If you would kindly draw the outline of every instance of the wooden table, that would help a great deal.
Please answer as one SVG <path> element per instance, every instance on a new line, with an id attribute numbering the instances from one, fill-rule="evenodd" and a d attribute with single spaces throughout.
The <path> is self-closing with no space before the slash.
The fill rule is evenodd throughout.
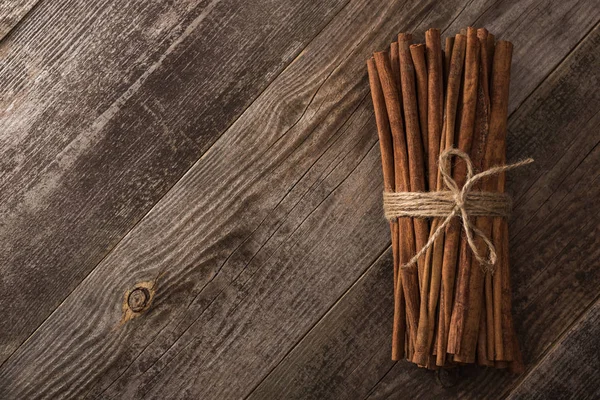
<path id="1" fill-rule="evenodd" d="M 312 399 L 415 398 L 592 398 L 599 398 L 600 294 L 600 146 L 600 4 L 598 0 L 524 1 L 250 0 L 93 1 L 5 0 L 0 7 L 0 310 L 0 398 Z M 510 174 L 508 191 L 515 197 L 515 211 L 511 220 L 514 311 L 528 372 L 520 376 L 478 367 L 436 374 L 390 359 L 392 308 L 392 275 L 389 230 L 382 216 L 380 157 L 365 64 L 368 54 L 385 47 L 398 31 L 413 31 L 419 40 L 427 27 L 440 27 L 445 37 L 468 25 L 486 26 L 494 35 L 515 42 L 509 121 L 509 162 L 531 155 L 537 163 Z"/>

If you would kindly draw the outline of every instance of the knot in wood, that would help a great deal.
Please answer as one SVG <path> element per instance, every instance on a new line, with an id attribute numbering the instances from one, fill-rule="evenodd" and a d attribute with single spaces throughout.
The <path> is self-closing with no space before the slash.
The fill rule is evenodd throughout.
<path id="1" fill-rule="evenodd" d="M 131 291 L 128 297 L 128 305 L 130 309 L 134 312 L 140 312 L 144 310 L 148 304 L 150 297 L 150 293 L 148 289 L 143 287 L 138 287 Z"/>
<path id="2" fill-rule="evenodd" d="M 460 368 L 441 368 L 437 370 L 436 376 L 438 384 L 442 387 L 447 388 L 456 386 L 460 379 L 461 373 Z"/>

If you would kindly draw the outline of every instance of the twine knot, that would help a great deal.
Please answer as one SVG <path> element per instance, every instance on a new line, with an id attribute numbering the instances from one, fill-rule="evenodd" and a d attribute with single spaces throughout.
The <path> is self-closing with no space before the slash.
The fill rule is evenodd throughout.
<path id="1" fill-rule="evenodd" d="M 492 272 L 497 259 L 496 249 L 490 239 L 483 232 L 473 225 L 471 216 L 506 217 L 510 214 L 511 200 L 505 193 L 473 191 L 474 185 L 481 179 L 532 163 L 533 159 L 529 158 L 509 165 L 497 166 L 475 174 L 470 157 L 464 152 L 458 149 L 451 148 L 444 151 L 439 158 L 439 171 L 448 190 L 431 192 L 384 192 L 384 211 L 387 219 L 394 220 L 400 217 L 446 217 L 442 224 L 431 234 L 428 241 L 403 268 L 416 264 L 417 260 L 431 247 L 436 239 L 441 235 L 451 219 L 458 216 L 462 221 L 468 244 L 477 260 L 486 271 Z M 449 173 L 449 159 L 452 155 L 463 159 L 467 168 L 466 181 L 461 189 Z M 486 244 L 487 256 L 479 251 L 474 238 L 476 234 Z"/>

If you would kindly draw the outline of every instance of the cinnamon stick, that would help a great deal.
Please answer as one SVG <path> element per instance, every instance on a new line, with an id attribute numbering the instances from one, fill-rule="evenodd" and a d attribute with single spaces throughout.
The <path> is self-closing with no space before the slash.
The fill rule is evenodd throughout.
<path id="1" fill-rule="evenodd" d="M 437 161 L 439 157 L 440 149 L 443 133 L 443 113 L 444 101 L 442 57 L 440 33 L 439 29 L 430 29 L 425 33 L 428 76 L 428 164 L 429 191 L 440 190 L 442 185 L 438 183 L 438 168 Z M 441 277 L 441 264 L 433 255 L 438 254 L 443 244 L 443 236 L 434 242 L 434 246 L 427 251 L 425 263 L 426 268 L 431 270 L 430 275 L 429 293 L 423 293 L 422 298 L 424 302 L 427 298 L 427 319 L 424 323 L 423 330 L 426 335 L 426 349 L 431 349 L 436 323 L 436 310 L 438 306 Z M 442 352 L 445 356 L 445 350 L 438 352 L 439 341 L 441 336 L 439 331 L 435 338 L 436 344 L 434 351 L 436 355 L 436 366 L 443 365 L 437 362 Z M 440 222 L 438 218 L 433 220 L 431 232 L 435 230 Z"/>
<path id="2" fill-rule="evenodd" d="M 487 109 L 487 115 L 489 115 L 490 107 L 489 89 L 494 47 L 494 36 L 488 33 L 486 29 L 478 29 L 477 33 L 481 46 L 481 64 L 480 84 Z M 497 320 L 494 311 L 495 299 L 494 301 L 492 276 L 490 272 L 486 270 L 485 281 L 486 321 L 487 341 L 487 357 L 490 361 L 495 359 L 496 339 L 496 324 Z"/>
<path id="3" fill-rule="evenodd" d="M 448 81 L 446 99 L 444 132 L 445 130 L 445 143 L 444 147 L 449 147 L 454 145 L 454 136 L 456 120 L 456 115 L 460 86 L 464 64 L 466 47 L 466 36 L 462 35 L 457 35 L 455 39 L 451 54 L 451 60 L 448 75 Z M 443 259 L 440 267 L 441 271 L 442 281 L 440 303 L 440 310 L 444 315 L 444 327 L 440 341 L 444 351 L 438 351 L 438 365 L 445 363 L 446 352 L 453 352 L 448 348 L 451 331 L 451 319 L 453 295 L 455 282 L 455 271 L 450 264 L 443 265 Z M 441 188 L 441 176 L 439 180 Z M 443 258 L 443 251 L 441 255 Z"/>
<path id="4" fill-rule="evenodd" d="M 383 92 L 374 60 L 372 58 L 367 61 L 368 74 L 378 133 L 381 153 L 384 185 L 384 191 L 390 192 L 395 190 L 395 184 L 394 161 L 392 137 Z M 394 325 L 392 352 L 392 359 L 397 360 L 404 356 L 404 337 L 405 339 L 404 311 L 405 307 L 402 289 L 397 290 L 397 286 L 402 284 L 398 278 L 399 256 L 399 230 L 397 221 L 390 222 L 391 238 L 392 237 L 394 293 L 398 293 L 398 299 L 395 294 L 395 304 L 394 306 L 395 314 L 398 313 L 399 323 Z"/>
<path id="5" fill-rule="evenodd" d="M 458 147 L 463 151 L 470 153 L 475 129 L 475 119 L 477 102 L 480 58 L 480 45 L 477 35 L 476 29 L 469 27 L 467 31 L 467 44 L 465 66 L 465 72 L 463 92 L 463 104 L 461 116 L 461 123 L 458 142 Z M 471 288 L 467 287 L 470 261 L 460 265 L 458 270 L 459 280 L 454 307 L 452 314 L 450 336 L 448 351 L 456 355 L 461 349 L 461 329 L 464 322 L 465 304 L 465 297 Z M 446 238 L 444 246 L 444 268 L 455 271 L 461 235 L 461 225 L 459 219 L 454 219 L 448 225 L 446 231 Z M 460 187 L 464 184 L 466 177 L 466 166 L 462 160 L 457 163 L 453 172 L 453 177 Z M 463 259 L 469 260 L 471 251 L 464 251 Z M 478 316 L 475 329 L 479 327 L 479 316 Z M 458 359 L 455 355 L 455 360 L 463 362 L 465 360 Z"/>
<path id="6" fill-rule="evenodd" d="M 398 48 L 398 42 L 393 42 L 390 46 L 390 59 L 392 70 L 393 77 L 397 87 L 399 101 L 402 105 L 402 96 L 400 78 L 400 66 Z"/>
<path id="7" fill-rule="evenodd" d="M 491 85 L 491 74 L 493 63 L 495 44 L 495 36 L 492 34 L 488 32 L 487 39 L 488 64 L 489 77 L 490 81 L 488 82 L 488 86 L 492 86 Z"/>
<path id="8" fill-rule="evenodd" d="M 414 65 L 417 90 L 417 95 L 419 122 L 424 152 L 423 157 L 425 167 L 428 165 L 428 111 L 428 82 L 426 58 L 425 56 L 426 48 L 425 44 L 410 45 L 410 52 L 412 57 L 412 61 Z"/>
<path id="9" fill-rule="evenodd" d="M 428 136 L 427 146 L 428 186 L 429 190 L 435 190 L 437 185 L 437 176 L 438 168 L 437 164 L 440 152 L 440 144 L 443 120 L 443 104 L 444 100 L 443 77 L 440 33 L 439 29 L 430 29 L 425 33 L 426 45 L 428 92 L 427 98 L 428 102 L 427 126 Z"/>
<path id="10" fill-rule="evenodd" d="M 451 62 L 452 55 L 452 51 L 454 44 L 455 38 L 451 36 L 445 39 L 444 63 L 444 86 L 447 87 L 448 85 Z"/>
<path id="11" fill-rule="evenodd" d="M 393 140 L 395 172 L 395 185 L 396 191 L 410 191 L 409 164 L 406 140 L 400 107 L 398 90 L 394 80 L 390 59 L 386 52 L 375 52 L 374 58 L 384 96 L 386 108 Z M 419 287 L 416 266 L 400 268 L 399 279 L 403 282 L 397 286 L 395 297 L 400 301 L 399 287 L 403 290 L 406 307 L 406 315 L 409 322 L 409 330 L 416 332 L 419 312 Z M 399 260 L 400 265 L 407 263 L 415 252 L 415 235 L 412 218 L 398 218 L 400 239 Z M 399 331 L 401 311 L 394 311 L 394 333 Z M 415 341 L 415 334 L 410 334 L 410 340 Z"/>
<path id="12" fill-rule="evenodd" d="M 398 35 L 398 46 L 399 50 L 401 83 L 405 124 L 406 139 L 409 150 L 408 154 L 410 183 L 411 191 L 425 191 L 425 173 L 424 166 L 422 136 L 420 132 L 419 119 L 419 113 L 415 80 L 415 70 L 410 49 L 411 35 L 402 33 Z M 420 249 L 425 246 L 428 239 L 429 231 L 429 225 L 426 219 L 419 218 L 414 220 L 414 225 L 416 249 Z M 424 265 L 424 256 L 418 260 L 419 284 L 419 288 L 423 284 L 422 280 Z"/>
<path id="13" fill-rule="evenodd" d="M 494 276 L 492 276 L 493 295 L 494 333 L 494 360 L 503 361 L 505 360 L 503 340 L 504 340 L 503 330 L 502 313 L 503 312 L 502 301 L 505 295 L 503 291 L 502 273 L 504 268 L 505 258 L 508 253 L 504 248 L 500 248 L 498 252 L 499 256 Z M 494 243 L 494 247 L 503 240 L 498 241 L 498 238 L 503 236 L 504 233 L 501 225 L 494 223 L 493 229 Z"/>
<path id="14" fill-rule="evenodd" d="M 478 337 L 477 348 L 477 364 L 483 366 L 494 366 L 494 361 L 488 358 L 487 353 L 488 349 L 487 340 L 487 329 L 486 314 L 481 312 L 480 317 L 480 321 Z"/>
<path id="15" fill-rule="evenodd" d="M 484 161 L 484 169 L 502 164 L 504 159 L 506 144 L 506 134 L 508 107 L 508 98 L 510 74 L 510 66 L 512 55 L 512 43 L 504 41 L 500 41 L 496 44 L 492 75 L 490 126 Z M 477 331 L 480 316 L 483 291 L 483 269 L 474 258 L 471 266 L 470 287 L 468 299 L 469 306 L 466 311 L 465 327 L 458 359 L 464 362 L 473 362 Z M 492 217 L 478 217 L 476 224 L 477 228 L 488 237 L 492 234 Z M 484 191 L 496 191 L 498 187 L 498 176 L 492 176 L 483 180 L 482 185 Z M 477 248 L 480 253 L 484 252 L 486 248 L 482 239 L 477 236 L 476 241 Z"/>
<path id="16" fill-rule="evenodd" d="M 495 340 L 496 360 L 510 361 L 515 359 L 514 348 L 514 331 L 511 308 L 510 271 L 508 245 L 509 239 L 507 222 L 505 218 L 493 218 L 493 244 L 498 249 L 499 258 L 493 278 L 494 291 L 495 329 Z M 494 59 L 494 68 L 499 70 L 498 74 L 506 75 L 503 80 L 496 76 L 496 71 L 494 71 L 494 81 L 493 86 L 497 117 L 494 121 L 494 130 L 499 131 L 498 135 L 505 137 L 508 111 L 508 84 L 510 76 L 510 65 L 512 53 L 512 45 L 507 42 L 500 42 L 503 46 L 498 49 L 498 60 Z M 501 147 L 498 151 L 498 163 L 506 163 L 506 143 L 504 139 Z M 505 189 L 505 174 L 500 174 L 497 178 L 496 190 L 503 193 Z M 494 183 L 490 181 L 490 187 Z M 496 86 L 501 86 L 497 90 Z"/>
<path id="17" fill-rule="evenodd" d="M 436 256 L 434 257 L 428 253 L 427 256 L 433 258 L 432 275 L 432 288 L 430 294 L 430 307 L 439 300 L 439 306 L 437 332 L 436 339 L 436 366 L 442 366 L 446 365 L 446 351 L 452 301 L 452 288 L 449 288 L 449 276 L 442 277 L 442 262 L 444 239 L 442 234 L 435 242 L 432 250 Z M 443 63 L 444 87 L 441 92 L 446 98 L 446 108 L 442 99 L 443 116 L 442 123 L 443 128 L 440 143 L 440 148 L 436 155 L 436 162 L 432 167 L 430 164 L 430 171 L 437 170 L 437 159 L 441 151 L 445 149 L 446 137 L 445 132 L 449 125 L 444 122 L 448 111 L 448 87 L 451 91 L 454 86 L 457 92 L 460 85 L 460 75 L 450 83 L 449 79 L 452 62 L 453 49 L 455 41 L 455 37 L 447 37 L 445 41 L 445 50 L 443 53 Z M 431 232 L 435 232 L 441 222 L 440 218 L 435 218 L 432 223 Z M 436 190 L 442 190 L 442 183 L 441 176 L 437 174 Z M 447 278 L 446 291 L 441 283 L 443 278 Z M 436 32 L 436 39 L 441 41 L 439 38 L 439 31 Z M 451 93 L 450 100 L 455 96 Z M 464 58 L 464 48 L 462 56 Z"/>
<path id="18" fill-rule="evenodd" d="M 499 320 L 495 328 L 498 331 L 494 333 L 498 338 L 498 347 L 499 351 L 496 356 L 496 359 L 504 361 L 511 361 L 515 359 L 514 341 L 512 337 L 514 330 L 511 310 L 512 300 L 510 282 L 510 269 L 508 245 L 509 238 L 508 225 L 506 219 L 494 219 L 494 246 L 499 249 L 499 258 L 493 278 L 495 280 L 494 284 L 501 287 L 496 299 L 499 315 Z M 499 178 L 499 190 L 504 190 L 504 178 L 501 174 Z"/>

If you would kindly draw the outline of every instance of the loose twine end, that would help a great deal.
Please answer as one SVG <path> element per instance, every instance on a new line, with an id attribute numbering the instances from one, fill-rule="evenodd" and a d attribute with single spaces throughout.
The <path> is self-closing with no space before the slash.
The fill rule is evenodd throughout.
<path id="1" fill-rule="evenodd" d="M 507 217 L 510 213 L 512 203 L 510 197 L 504 193 L 471 191 L 475 184 L 483 178 L 499 174 L 503 172 L 533 163 L 533 159 L 529 158 L 512 164 L 494 167 L 476 174 L 474 172 L 472 162 L 468 154 L 458 149 L 451 148 L 444 151 L 439 158 L 439 171 L 448 190 L 431 192 L 383 192 L 385 218 L 389 220 L 395 220 L 400 217 L 428 218 L 433 217 L 445 217 L 444 222 L 431 234 L 427 243 L 405 264 L 400 268 L 406 268 L 416 264 L 418 259 L 431 247 L 437 238 L 441 235 L 452 218 L 457 217 L 461 218 L 469 246 L 477 260 L 485 271 L 492 273 L 497 260 L 496 250 L 490 239 L 470 221 L 471 217 L 481 216 L 496 217 Z M 448 171 L 448 159 L 453 156 L 463 158 L 467 167 L 467 179 L 461 190 Z M 479 251 L 475 242 L 475 236 L 479 236 L 487 248 L 487 257 Z"/>

